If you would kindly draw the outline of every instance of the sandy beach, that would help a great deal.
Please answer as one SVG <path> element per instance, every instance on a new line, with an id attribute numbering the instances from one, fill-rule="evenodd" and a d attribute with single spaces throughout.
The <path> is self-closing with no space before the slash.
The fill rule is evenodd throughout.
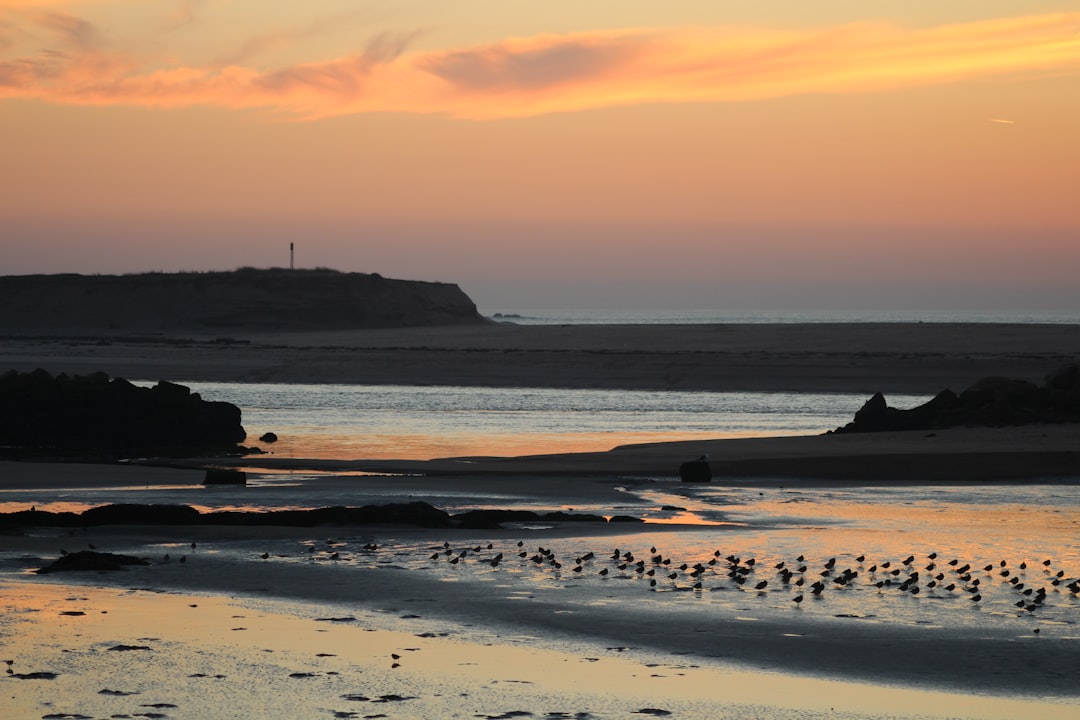
<path id="1" fill-rule="evenodd" d="M 1073 718 L 1080 710 L 1075 676 L 1080 664 L 1080 597 L 1067 586 L 1080 577 L 1077 430 L 1073 425 L 625 445 L 606 452 L 428 460 L 286 459 L 263 456 L 212 461 L 249 469 L 249 487 L 210 490 L 201 485 L 203 460 L 161 466 L 0 463 L 0 503 L 5 511 L 78 509 L 116 502 L 188 504 L 201 510 L 288 508 L 426 501 L 449 512 L 501 508 L 626 515 L 645 522 L 525 522 L 482 531 L 384 526 L 295 528 L 117 526 L 13 529 L 0 536 L 4 618 L 0 626 L 9 717 L 418 717 Z M 994 373 L 1038 379 L 1080 352 L 1080 329 L 1069 327 L 911 327 L 479 328 L 176 341 L 16 340 L 0 347 L 0 361 L 9 367 L 175 379 L 466 383 L 699 387 L 931 392 Z M 90 547 L 147 558 L 152 564 L 112 573 L 32 574 L 62 553 Z M 715 473 L 712 485 L 690 486 L 675 479 L 678 462 L 707 453 Z"/>

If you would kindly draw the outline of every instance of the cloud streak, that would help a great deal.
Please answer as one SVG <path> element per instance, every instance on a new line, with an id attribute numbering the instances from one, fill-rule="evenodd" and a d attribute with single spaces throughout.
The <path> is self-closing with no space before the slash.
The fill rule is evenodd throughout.
<path id="1" fill-rule="evenodd" d="M 940 84 L 1019 73 L 1080 72 L 1080 13 L 1056 13 L 915 29 L 882 24 L 856 24 L 805 30 L 747 28 L 639 29 L 514 38 L 481 46 L 434 51 L 409 51 L 413 35 L 378 34 L 353 56 L 262 71 L 241 65 L 148 67 L 135 58 L 96 49 L 94 27 L 72 16 L 43 13 L 39 23 L 64 39 L 64 50 L 0 61 L 0 98 L 32 98 L 55 103 L 160 107 L 210 106 L 235 109 L 262 108 L 301 120 L 371 112 L 437 113 L 467 119 L 495 119 L 650 103 L 743 102 L 812 93 L 855 93 Z"/>

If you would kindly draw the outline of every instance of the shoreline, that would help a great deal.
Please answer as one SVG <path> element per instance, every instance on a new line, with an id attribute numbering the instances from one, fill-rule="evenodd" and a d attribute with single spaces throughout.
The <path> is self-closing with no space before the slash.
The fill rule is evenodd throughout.
<path id="1" fill-rule="evenodd" d="M 107 584 L 40 585 L 27 597 L 22 582 L 4 587 L 6 604 L 15 606 L 24 598 L 49 613 L 70 614 L 54 629 L 40 623 L 22 626 L 36 653 L 12 656 L 20 674 L 35 668 L 54 668 L 52 681 L 10 681 L 12 708 L 18 717 L 38 717 L 44 709 L 107 716 L 156 706 L 182 712 L 212 701 L 216 717 L 249 717 L 264 705 L 265 682 L 285 683 L 291 691 L 274 705 L 292 718 L 319 712 L 348 718 L 380 708 L 387 717 L 515 717 L 538 712 L 548 717 L 625 717 L 637 714 L 698 718 L 724 708 L 724 716 L 736 720 L 765 717 L 787 720 L 840 714 L 851 720 L 883 717 L 883 707 L 891 718 L 959 717 L 998 720 L 1017 717 L 1070 718 L 1077 708 L 1076 696 L 1017 691 L 1008 684 L 957 688 L 831 679 L 818 673 L 778 671 L 707 655 L 668 652 L 641 646 L 611 645 L 600 637 L 549 638 L 531 643 L 528 626 L 471 628 L 412 613 L 408 618 L 393 610 L 359 610 L 349 601 L 313 608 L 292 602 L 210 592 L 130 590 Z M 174 618 L 167 627 L 153 626 L 149 609 Z M 747 637 L 724 635 L 724 642 L 746 641 Z M 186 649 L 194 639 L 201 649 L 194 655 Z M 119 647 L 133 648 L 127 653 L 106 652 Z M 334 619 L 318 612 L 347 613 Z M 784 641 L 795 646 L 806 636 Z M 242 641 L 259 637 L 254 647 Z"/>

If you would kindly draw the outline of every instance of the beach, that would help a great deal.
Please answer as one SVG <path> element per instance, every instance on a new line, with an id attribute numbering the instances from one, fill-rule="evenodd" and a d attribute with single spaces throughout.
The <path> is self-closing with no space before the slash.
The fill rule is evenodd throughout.
<path id="1" fill-rule="evenodd" d="M 1075 674 L 1080 665 L 1080 599 L 1067 586 L 1080 576 L 1077 428 L 1066 425 L 628 445 L 603 452 L 500 458 L 286 460 L 263 455 L 216 462 L 248 469 L 249 487 L 211 490 L 201 485 L 203 460 L 162 466 L 0 463 L 0 496 L 6 511 L 79 509 L 114 502 L 188 504 L 208 512 L 425 501 L 453 513 L 492 508 L 627 516 L 635 522 L 525 521 L 482 530 L 385 525 L 342 527 L 116 526 L 32 529 L 0 536 L 5 617 L 1 628 L 12 717 L 508 717 L 1072 718 L 1080 711 Z M 963 387 L 986 374 L 1037 379 L 1080 353 L 1074 326 L 934 327 L 516 328 L 496 327 L 175 341 L 24 339 L 3 345 L 1 360 L 14 368 L 184 379 L 356 382 L 511 382 L 540 387 L 579 384 L 916 392 Z M 150 564 L 119 572 L 34 575 L 31 570 L 88 546 L 149 559 Z M 714 472 L 713 484 L 679 483 L 678 463 L 708 453 Z"/>

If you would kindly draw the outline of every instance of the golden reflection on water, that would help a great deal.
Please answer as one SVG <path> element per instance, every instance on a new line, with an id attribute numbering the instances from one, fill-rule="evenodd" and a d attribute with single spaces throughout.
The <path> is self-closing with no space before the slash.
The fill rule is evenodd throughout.
<path id="1" fill-rule="evenodd" d="M 185 717 L 310 717 L 314 716 L 481 717 L 509 713 L 584 713 L 591 717 L 629 717 L 657 707 L 677 717 L 790 718 L 848 713 L 848 717 L 879 717 L 885 707 L 890 717 L 1075 718 L 1076 706 L 885 687 L 742 670 L 695 659 L 653 656 L 622 648 L 579 645 L 560 648 L 528 634 L 475 636 L 433 625 L 428 633 L 388 629 L 403 622 L 375 613 L 337 609 L 316 616 L 309 607 L 290 603 L 19 582 L 2 587 L 4 658 L 16 674 L 55 673 L 54 679 L 5 678 L 4 718 L 36 718 L 45 715 L 136 716 L 154 710 Z"/>

